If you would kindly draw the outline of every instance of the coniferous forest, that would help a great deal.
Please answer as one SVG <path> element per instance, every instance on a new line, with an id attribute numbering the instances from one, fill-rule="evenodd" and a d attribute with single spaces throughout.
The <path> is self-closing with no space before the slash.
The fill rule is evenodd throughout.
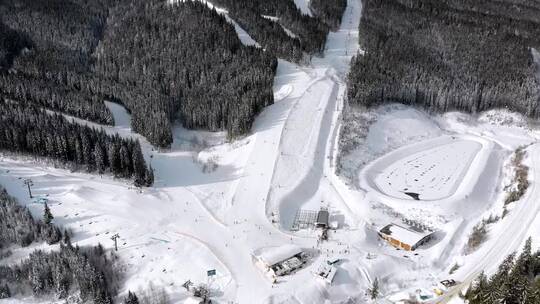
<path id="1" fill-rule="evenodd" d="M 34 242 L 46 241 L 50 244 L 61 242 L 59 250 L 55 250 L 48 252 L 37 250 L 19 264 L 7 266 L 0 266 L 0 299 L 7 298 L 16 295 L 26 295 L 30 293 L 37 296 L 50 295 L 57 299 L 64 299 L 75 296 L 72 300 L 76 302 L 103 304 L 113 303 L 113 296 L 117 293 L 119 275 L 115 266 L 116 256 L 105 251 L 101 245 L 88 248 L 80 248 L 71 244 L 69 232 L 61 232 L 59 228 L 52 223 L 33 219 L 27 208 L 23 207 L 0 186 L 0 259 L 9 252 L 4 250 L 14 244 L 25 247 Z"/>
<path id="2" fill-rule="evenodd" d="M 35 220 L 27 209 L 19 204 L 13 197 L 9 196 L 6 190 L 0 184 L 0 250 L 9 247 L 9 245 L 14 244 L 24 247 L 36 241 L 45 241 L 49 244 L 57 243 L 62 238 L 63 234 L 58 227 L 52 225 L 48 225 L 40 221 Z"/>
<path id="3" fill-rule="evenodd" d="M 346 5 L 346 0 L 316 1 L 311 4 L 315 16 L 311 17 L 302 13 L 296 6 L 293 0 L 257 0 L 247 1 L 225 0 L 216 0 L 212 3 L 227 9 L 231 17 L 236 21 L 260 44 L 266 49 L 274 53 L 279 57 L 296 62 L 301 61 L 305 54 L 320 54 L 324 49 L 326 38 L 330 29 L 337 29 Z M 283 27 L 292 32 L 296 37 L 292 37 L 284 31 Z M 269 20 L 268 16 L 278 18 L 277 21 Z"/>
<path id="4" fill-rule="evenodd" d="M 517 256 L 514 254 L 507 257 L 499 267 L 498 271 L 492 276 L 488 278 L 485 274 L 481 274 L 474 284 L 466 292 L 465 297 L 470 304 L 498 303 L 515 304 L 535 304 L 540 303 L 540 251 L 533 252 L 531 246 L 531 240 L 529 237 L 521 253 Z"/>
<path id="5" fill-rule="evenodd" d="M 343 14 L 347 6 L 347 0 L 311 0 L 309 3 L 311 11 L 323 22 L 329 26 L 333 30 L 337 30 L 340 26 Z"/>
<path id="6" fill-rule="evenodd" d="M 540 116 L 539 97 L 539 80 L 535 76 L 536 69 L 530 48 L 540 49 L 540 3 L 532 1 L 507 0 L 499 1 L 452 0 L 363 0 L 363 13 L 360 24 L 360 44 L 366 55 L 358 55 L 353 61 L 349 78 L 348 97 L 350 101 L 370 106 L 388 102 L 398 102 L 417 105 L 436 111 L 459 110 L 473 112 L 494 108 L 506 108 L 536 117 Z"/>
<path id="7" fill-rule="evenodd" d="M 102 174 L 107 172 L 122 178 L 133 178 L 136 186 L 149 186 L 153 184 L 153 174 L 152 169 L 147 167 L 138 141 L 125 139 L 117 135 L 111 136 L 100 130 L 70 122 L 60 114 L 50 113 L 32 104 L 25 105 L 6 101 L 0 101 L 0 149 L 18 153 L 34 155 L 58 161 L 62 165 L 71 164 L 72 168 Z"/>
<path id="8" fill-rule="evenodd" d="M 157 146 L 166 147 L 172 142 L 171 123 L 177 119 L 188 128 L 202 128 L 210 130 L 227 130 L 232 137 L 248 132 L 255 115 L 265 106 L 273 103 L 272 85 L 277 63 L 275 56 L 256 48 L 242 45 L 233 27 L 221 16 L 200 2 L 180 1 L 173 5 L 163 0 L 114 0 L 110 1 L 56 0 L 33 1 L 29 0 L 7 0 L 0 3 L 0 97 L 4 99 L 29 102 L 46 108 L 103 124 L 112 124 L 114 119 L 102 100 L 108 100 L 122 104 L 132 113 L 132 128 Z"/>

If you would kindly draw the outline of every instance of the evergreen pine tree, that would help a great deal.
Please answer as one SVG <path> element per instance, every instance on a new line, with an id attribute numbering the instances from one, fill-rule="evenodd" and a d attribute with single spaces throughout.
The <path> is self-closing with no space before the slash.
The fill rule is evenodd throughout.
<path id="1" fill-rule="evenodd" d="M 65 229 L 64 234 L 63 242 L 66 246 L 71 247 L 72 247 L 70 232 L 66 230 Z"/>
<path id="2" fill-rule="evenodd" d="M 95 163 L 96 169 L 100 175 L 104 173 L 106 168 L 105 161 L 105 154 L 100 142 L 97 142 L 94 148 L 93 154 L 94 154 Z"/>
<path id="3" fill-rule="evenodd" d="M 45 203 L 44 206 L 43 222 L 48 225 L 51 224 L 51 223 L 54 218 L 47 203 Z"/>
<path id="4" fill-rule="evenodd" d="M 368 291 L 370 298 L 373 300 L 377 299 L 379 295 L 379 283 L 378 278 L 375 278 L 375 279 L 372 284 L 372 286 Z"/>
<path id="5" fill-rule="evenodd" d="M 115 176 L 120 176 L 121 168 L 121 163 L 119 149 L 118 145 L 115 141 L 113 144 L 109 145 L 108 158 L 110 163 L 111 173 Z"/>
<path id="6" fill-rule="evenodd" d="M 145 186 L 149 187 L 149 186 L 153 185 L 154 181 L 154 171 L 151 164 L 146 172 L 145 177 Z"/>
<path id="7" fill-rule="evenodd" d="M 6 284 L 2 285 L 0 285 L 0 299 L 5 299 L 11 297 L 11 293 L 9 287 L 6 282 Z"/>
<path id="8" fill-rule="evenodd" d="M 138 187 L 147 185 L 146 180 L 147 170 L 144 158 L 139 144 L 135 144 L 132 153 L 132 159 L 134 175 L 134 182 L 135 186 L 139 186 Z"/>
<path id="9" fill-rule="evenodd" d="M 514 267 L 512 270 L 512 276 L 522 275 L 530 278 L 534 278 L 533 270 L 534 265 L 534 260 L 532 254 L 532 239 L 529 237 L 526 242 L 522 251 L 515 263 Z"/>
<path id="10" fill-rule="evenodd" d="M 124 304 L 139 304 L 139 301 L 135 293 L 133 293 L 130 291 L 128 291 L 128 295 L 125 299 Z"/>

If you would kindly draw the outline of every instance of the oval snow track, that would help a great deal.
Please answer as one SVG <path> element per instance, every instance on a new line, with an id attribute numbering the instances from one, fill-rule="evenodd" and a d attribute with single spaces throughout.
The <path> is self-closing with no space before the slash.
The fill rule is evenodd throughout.
<path id="1" fill-rule="evenodd" d="M 380 191 L 390 196 L 399 198 L 412 199 L 416 195 L 422 200 L 437 200 L 451 196 L 456 190 L 467 171 L 469 166 L 482 146 L 477 142 L 469 140 L 457 140 L 452 142 L 418 152 L 400 159 L 384 169 L 381 173 L 375 176 L 374 183 Z"/>
<path id="2" fill-rule="evenodd" d="M 398 200 L 405 200 L 438 201 L 450 199 L 457 194 L 467 195 L 472 192 L 480 174 L 484 169 L 493 147 L 493 143 L 483 139 L 471 136 L 443 136 L 432 140 L 425 141 L 398 149 L 378 159 L 361 171 L 360 176 L 360 186 L 375 195 Z"/>

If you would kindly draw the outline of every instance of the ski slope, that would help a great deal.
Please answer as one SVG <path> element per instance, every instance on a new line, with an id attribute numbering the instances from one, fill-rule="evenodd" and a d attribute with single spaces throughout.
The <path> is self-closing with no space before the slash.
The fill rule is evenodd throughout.
<path id="1" fill-rule="evenodd" d="M 314 279 L 311 270 L 324 260 L 323 252 L 345 252 L 346 244 L 332 242 L 317 247 L 316 236 L 297 236 L 277 228 L 267 216 L 267 201 L 283 142 L 292 136 L 286 126 L 292 118 L 301 114 L 294 107 L 301 104 L 305 110 L 316 111 L 309 99 L 313 96 L 310 88 L 322 95 L 320 105 L 329 108 L 327 119 L 339 113 L 334 108 L 338 91 L 343 91 L 343 83 L 335 74 L 328 60 L 333 60 L 346 66 L 355 49 L 338 51 L 339 58 L 332 56 L 314 62 L 313 66 L 301 67 L 280 59 L 274 87 L 276 104 L 266 108 L 256 119 L 251 135 L 232 143 L 226 142 L 225 135 L 174 128 L 174 140 L 170 150 L 156 149 L 140 136 L 131 132 L 128 126 L 129 116 L 119 105 L 107 103 L 113 114 L 117 125 L 113 127 L 101 126 L 75 118 L 69 118 L 78 123 L 103 128 L 106 132 L 140 140 L 145 158 L 155 170 L 155 185 L 147 189 L 136 189 L 127 181 L 53 168 L 48 164 L 3 156 L 0 162 L 0 182 L 38 217 L 43 207 L 31 202 L 20 183 L 22 178 L 33 178 L 35 195 L 44 195 L 58 204 L 50 204 L 56 223 L 74 231 L 73 242 L 79 245 L 102 243 L 107 248 L 111 248 L 110 234 L 120 234 L 119 255 L 126 268 L 126 280 L 121 292 L 144 290 L 150 282 L 165 289 L 175 303 L 187 301 L 191 295 L 180 286 L 188 279 L 197 284 L 206 283 L 206 270 L 217 269 L 216 280 L 212 282 L 212 299 L 220 303 L 261 303 L 283 299 L 300 303 L 322 303 L 329 299 L 338 301 L 359 293 L 365 282 L 355 263 L 345 263 L 340 286 L 332 290 Z M 292 243 L 313 253 L 308 267 L 293 276 L 285 277 L 274 285 L 253 266 L 251 254 L 257 249 Z M 351 0 L 343 27 L 337 35 L 344 38 L 346 33 L 356 33 L 360 14 L 360 2 Z M 329 130 L 309 149 L 320 149 L 324 154 Z M 255 45 L 239 27 L 235 26 L 242 42 Z M 218 166 L 212 171 L 204 172 L 203 168 L 210 159 Z M 315 133 L 324 119 L 319 117 L 309 128 Z M 353 43 L 327 47 L 356 47 Z M 334 37 L 329 44 L 341 40 Z"/>
<path id="2" fill-rule="evenodd" d="M 378 112 L 376 122 L 367 127 L 365 142 L 354 155 L 364 167 L 351 166 L 358 178 L 358 183 L 349 183 L 335 174 L 338 152 L 338 141 L 345 105 L 346 77 L 352 55 L 363 54 L 358 45 L 358 28 L 361 11 L 361 0 L 349 0 L 340 29 L 329 35 L 323 56 L 314 58 L 309 66 L 300 66 L 280 59 L 274 83 L 274 104 L 266 108 L 257 116 L 250 135 L 229 143 L 223 131 L 215 133 L 174 127 L 172 148 L 165 150 L 156 148 L 129 128 L 130 114 L 120 105 L 106 102 L 115 119 L 115 126 L 102 126 L 68 116 L 75 122 L 103 129 L 108 133 L 136 139 L 141 143 L 146 161 L 155 169 L 155 186 L 138 190 L 129 181 L 71 171 L 25 157 L 0 156 L 0 183 L 38 218 L 44 209 L 28 197 L 21 179 L 32 178 L 36 196 L 48 196 L 55 223 L 74 230 L 73 242 L 81 246 L 100 243 L 112 250 L 111 234 L 118 233 L 120 237 L 118 256 L 125 269 L 121 297 L 129 290 L 137 292 L 148 288 L 149 282 L 166 290 L 173 303 L 186 303 L 193 298 L 182 286 L 188 279 L 197 284 L 209 284 L 213 303 L 256 303 L 369 303 L 365 293 L 377 277 L 381 285 L 381 302 L 410 297 L 419 289 L 429 291 L 437 281 L 451 277 L 466 285 L 482 270 L 490 271 L 510 252 L 519 248 L 527 236 L 533 234 L 538 245 L 539 204 L 534 203 L 538 200 L 539 131 L 528 126 L 520 115 L 497 110 L 475 116 L 452 112 L 434 116 L 406 106 L 393 106 Z M 528 144 L 531 187 L 523 199 L 512 205 L 508 216 L 491 227 L 488 241 L 472 255 L 465 255 L 462 250 L 471 228 L 483 218 L 501 211 L 505 179 L 513 173 L 505 165 L 514 149 Z M 312 256 L 304 268 L 273 283 L 255 267 L 251 255 L 267 248 L 294 244 Z M 378 238 L 377 230 L 391 222 L 413 222 L 437 229 L 436 240 L 414 252 L 398 251 Z M 331 220 L 338 223 L 340 229 L 331 231 L 327 242 L 318 242 L 317 230 L 289 231 L 299 209 L 316 210 L 322 207 L 328 208 Z M 339 259 L 335 281 L 330 285 L 316 278 L 312 272 L 328 259 Z M 234 25 L 242 42 L 248 45 L 258 44 L 222 10 L 218 10 Z M 11 264 L 25 257 L 29 250 L 15 248 Z M 296 5 L 308 14 L 308 1 L 297 0 Z M 457 287 L 439 300 L 448 301 L 459 291 Z M 451 276 L 447 272 L 456 262 L 462 267 Z M 403 191 L 420 193 L 418 202 Z M 205 271 L 216 269 L 216 276 L 209 280 Z M 44 302 L 39 299 L 25 299 L 20 302 Z"/>

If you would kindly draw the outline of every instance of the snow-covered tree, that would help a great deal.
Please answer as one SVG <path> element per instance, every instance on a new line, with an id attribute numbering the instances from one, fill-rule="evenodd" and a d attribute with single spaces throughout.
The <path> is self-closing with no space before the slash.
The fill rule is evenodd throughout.
<path id="1" fill-rule="evenodd" d="M 49 207 L 47 203 L 45 203 L 44 206 L 43 218 L 43 222 L 48 225 L 51 224 L 51 223 L 54 218 Z"/>
<path id="2" fill-rule="evenodd" d="M 0 299 L 5 299 L 11 297 L 11 293 L 9 287 L 6 282 L 6 284 L 2 285 L 0 285 Z"/>
<path id="3" fill-rule="evenodd" d="M 138 298 L 135 293 L 133 293 L 130 291 L 128 291 L 128 294 L 124 301 L 124 304 L 139 304 L 139 302 Z"/>
<path id="4" fill-rule="evenodd" d="M 371 287 L 369 288 L 368 293 L 371 299 L 374 300 L 378 298 L 379 296 L 380 291 L 379 288 L 379 282 L 378 278 L 375 278 L 373 282 Z"/>

